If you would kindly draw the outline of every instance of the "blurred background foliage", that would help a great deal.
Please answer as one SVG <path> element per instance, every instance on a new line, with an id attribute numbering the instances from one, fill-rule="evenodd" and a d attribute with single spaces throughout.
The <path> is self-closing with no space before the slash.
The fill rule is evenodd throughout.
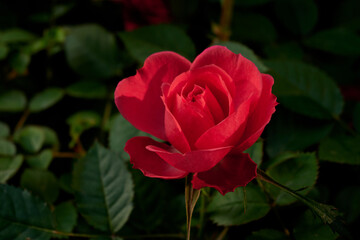
<path id="1" fill-rule="evenodd" d="M 261 72 L 269 73 L 275 77 L 274 91 L 280 104 L 260 140 L 248 151 L 258 166 L 277 181 L 318 201 L 336 206 L 340 211 L 354 239 L 359 239 L 360 209 L 360 34 L 360 2 L 356 0 L 330 2 L 322 0 L 182 0 L 145 1 L 127 0 L 60 0 L 42 1 L 0 0 L 0 239 L 7 239 L 140 239 L 161 239 L 184 238 L 185 226 L 185 210 L 182 180 L 165 181 L 147 178 L 129 165 L 128 156 L 123 150 L 126 141 L 131 137 L 145 134 L 132 127 L 117 111 L 113 101 L 113 93 L 118 81 L 135 73 L 149 54 L 165 50 L 174 51 L 192 60 L 207 47 L 213 44 L 223 45 L 253 61 Z M 310 239 L 343 239 L 292 197 L 272 186 L 254 181 L 245 188 L 246 195 L 240 188 L 224 196 L 211 189 L 204 189 L 193 216 L 193 239 L 301 240 Z"/>

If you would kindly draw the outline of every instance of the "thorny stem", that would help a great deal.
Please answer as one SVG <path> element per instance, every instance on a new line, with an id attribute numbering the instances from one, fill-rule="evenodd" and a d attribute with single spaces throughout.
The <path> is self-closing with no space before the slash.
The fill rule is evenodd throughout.
<path id="1" fill-rule="evenodd" d="M 187 225 L 187 235 L 186 240 L 190 240 L 191 225 L 191 221 L 194 208 L 198 199 L 200 195 L 201 190 L 194 189 L 191 183 L 192 178 L 193 174 L 190 174 L 186 177 L 185 182 L 185 203 L 186 207 Z"/>

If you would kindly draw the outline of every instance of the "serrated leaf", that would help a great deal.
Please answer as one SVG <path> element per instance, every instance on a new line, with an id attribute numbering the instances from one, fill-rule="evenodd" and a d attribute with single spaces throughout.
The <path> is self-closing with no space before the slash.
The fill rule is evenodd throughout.
<path id="1" fill-rule="evenodd" d="M 132 203 L 133 195 L 133 185 L 131 176 L 122 160 L 114 153 L 108 150 L 96 142 L 90 149 L 85 157 L 79 161 L 75 168 L 73 180 L 77 206 L 79 211 L 89 224 L 98 229 L 114 233 L 120 230 L 129 217 L 133 207 Z"/>
<path id="2" fill-rule="evenodd" d="M 253 51 L 253 50 L 242 44 L 237 42 L 227 41 L 225 42 L 217 42 L 216 45 L 219 45 L 227 47 L 230 50 L 236 54 L 240 54 L 251 61 L 256 65 L 260 72 L 266 72 L 268 69 L 263 63 L 260 59 Z"/>
<path id="3" fill-rule="evenodd" d="M 57 103 L 64 96 L 64 92 L 62 89 L 58 88 L 49 88 L 37 94 L 30 100 L 29 104 L 29 108 L 30 112 L 39 112 L 45 110 L 50 107 Z"/>
<path id="4" fill-rule="evenodd" d="M 0 138 L 5 138 L 9 136 L 10 132 L 10 127 L 5 123 L 0 121 Z"/>
<path id="5" fill-rule="evenodd" d="M 14 137 L 14 141 L 20 145 L 24 150 L 30 153 L 35 153 L 39 151 L 43 145 L 44 144 L 45 136 L 44 132 L 42 128 L 37 126 L 26 126 L 15 133 Z"/>
<path id="6" fill-rule="evenodd" d="M 277 37 L 277 33 L 275 28 L 271 21 L 264 15 L 251 13 L 247 13 L 245 14 L 236 14 L 233 16 L 232 25 L 231 30 L 232 28 L 231 34 L 232 32 L 231 38 L 243 42 L 247 41 L 252 42 L 267 43 L 275 41 Z"/>
<path id="7" fill-rule="evenodd" d="M 60 176 L 59 181 L 59 185 L 61 189 L 68 193 L 73 194 L 74 194 L 74 191 L 72 185 L 72 174 L 70 173 L 64 173 L 64 174 Z"/>
<path id="8" fill-rule="evenodd" d="M 243 152 L 248 153 L 249 153 L 251 159 L 252 159 L 259 167 L 262 161 L 263 155 L 263 141 L 261 140 L 259 140 L 248 149 L 245 151 Z"/>
<path id="9" fill-rule="evenodd" d="M 62 232 L 72 232 L 77 222 L 77 213 L 76 209 L 72 203 L 72 202 L 67 201 L 69 202 L 63 202 L 55 207 L 54 214 L 56 221 L 56 229 Z"/>
<path id="10" fill-rule="evenodd" d="M 320 219 L 315 216 L 310 210 L 307 210 L 300 219 L 297 225 L 295 226 L 294 231 L 294 235 L 296 239 L 297 240 L 307 240 L 311 239 L 322 240 L 333 240 L 337 239 L 338 235 L 338 234 L 334 233 L 329 226 L 322 223 Z"/>
<path id="11" fill-rule="evenodd" d="M 70 126 L 70 135 L 72 139 L 72 140 L 69 145 L 71 146 L 69 147 L 73 147 L 78 139 L 79 139 L 81 134 L 85 131 L 93 127 L 99 126 L 100 124 L 101 118 L 99 114 L 93 111 L 80 111 L 70 116 L 67 120 L 67 122 Z"/>
<path id="12" fill-rule="evenodd" d="M 34 40 L 36 37 L 35 35 L 29 32 L 22 29 L 18 29 L 14 28 L 15 29 L 10 29 L 5 31 L 1 31 L 0 34 L 0 42 L 6 43 L 10 43 L 27 42 Z"/>
<path id="13" fill-rule="evenodd" d="M 291 239 L 282 232 L 274 229 L 263 229 L 252 233 L 253 234 L 245 239 L 247 240 L 287 240 Z"/>
<path id="14" fill-rule="evenodd" d="M 122 32 L 118 34 L 124 43 L 131 56 L 135 58 L 138 62 L 143 63 L 148 56 L 156 52 L 163 51 L 173 51 L 181 55 L 190 60 L 192 60 L 195 56 L 195 47 L 191 39 L 187 36 L 185 32 L 177 27 L 172 25 L 154 25 L 140 28 L 130 32 Z"/>
<path id="15" fill-rule="evenodd" d="M 67 61 L 72 69 L 79 74 L 85 76 L 92 78 L 108 78 L 113 76 L 120 70 L 120 53 L 116 43 L 116 40 L 114 36 L 99 25 L 90 24 L 71 27 L 70 32 L 65 41 L 65 50 Z"/>
<path id="16" fill-rule="evenodd" d="M 317 21 L 318 16 L 317 7 L 313 0 L 277 0 L 275 3 L 275 9 L 277 16 L 287 29 L 293 32 L 291 33 L 304 35 L 310 32 L 314 27 Z"/>
<path id="17" fill-rule="evenodd" d="M 11 90 L 0 94 L 0 111 L 7 112 L 16 112 L 23 111 L 26 105 L 26 97 L 24 93 L 20 91 L 16 90 Z"/>
<path id="18" fill-rule="evenodd" d="M 0 198 L 2 201 L 0 205 L 0 239 L 22 240 L 26 239 L 47 240 L 51 239 L 51 231 L 55 230 L 54 227 L 54 223 L 50 209 L 45 203 L 34 197 L 29 192 L 7 185 L 0 184 Z"/>
<path id="19" fill-rule="evenodd" d="M 360 165 L 360 135 L 353 136 L 349 136 L 341 135 L 343 136 L 330 137 L 325 139 L 320 142 L 319 151 L 319 156 L 320 160 L 354 165 Z"/>
<path id="20" fill-rule="evenodd" d="M 327 52 L 334 54 L 346 56 L 356 56 L 360 55 L 360 36 L 353 32 L 349 31 L 345 29 L 329 29 L 317 33 L 311 37 L 305 40 L 305 44 L 309 47 Z"/>
<path id="21" fill-rule="evenodd" d="M 267 200 L 265 195 L 258 186 L 250 184 L 246 185 L 247 207 L 246 212 L 244 212 L 244 205 L 243 200 L 244 195 L 240 188 L 238 188 L 233 192 L 229 192 L 224 196 L 217 192 L 208 207 L 208 211 L 210 216 L 210 219 L 219 225 L 225 226 L 238 225 L 244 224 L 261 218 L 265 216 L 270 210 L 270 206 Z"/>
<path id="22" fill-rule="evenodd" d="M 0 139 L 0 156 L 14 156 L 16 153 L 16 148 L 15 143 L 14 145 L 11 141 L 4 139 Z"/>
<path id="23" fill-rule="evenodd" d="M 104 86 L 101 82 L 91 81 L 81 81 L 73 84 L 67 87 L 66 90 L 67 94 L 73 97 L 83 98 L 88 99 L 98 99 L 105 98 L 107 94 L 107 90 L 105 84 Z"/>
<path id="24" fill-rule="evenodd" d="M 315 118 L 322 119 L 326 119 L 337 118 L 342 111 L 344 103 L 339 89 L 330 77 L 320 70 L 310 65 L 299 62 L 274 60 L 275 61 L 265 61 L 265 64 L 275 72 L 274 94 L 278 97 L 280 104 L 281 104 L 292 111 Z"/>
<path id="25" fill-rule="evenodd" d="M 298 151 L 303 150 L 308 147 L 317 143 L 322 139 L 328 135 L 332 129 L 334 124 L 330 122 L 323 121 L 312 119 L 307 118 L 303 116 L 294 114 L 290 112 L 277 111 L 274 115 L 267 129 L 266 151 L 270 157 L 273 158 L 277 155 L 283 152 L 290 151 Z"/>
<path id="26" fill-rule="evenodd" d="M 15 175 L 21 166 L 23 162 L 23 156 L 21 155 L 17 155 L 13 157 L 0 157 L 0 183 L 4 183 L 14 175 Z"/>
<path id="27" fill-rule="evenodd" d="M 25 169 L 21 177 L 20 184 L 22 187 L 27 189 L 34 194 L 38 196 L 42 199 L 47 202 L 52 203 L 56 200 L 59 194 L 59 188 L 57 180 L 53 173 L 45 170 L 37 169 Z"/>
<path id="28" fill-rule="evenodd" d="M 25 160 L 30 167 L 37 169 L 41 169 L 46 170 L 50 164 L 53 158 L 53 155 L 52 150 L 48 149 L 44 149 L 44 150 L 37 154 L 36 155 L 26 156 Z"/>
<path id="29" fill-rule="evenodd" d="M 305 194 L 310 191 L 311 187 L 315 185 L 317 179 L 318 171 L 318 166 L 316 157 L 314 153 L 299 153 L 294 157 L 290 155 L 288 159 L 283 159 L 269 166 L 266 172 L 272 178 L 291 189 L 297 190 L 302 189 L 301 193 Z M 296 199 L 278 188 L 268 184 L 266 186 L 270 194 L 278 205 L 287 205 L 296 201 Z"/>
<path id="30" fill-rule="evenodd" d="M 358 219 L 359 219 L 360 215 L 360 205 L 358 204 L 360 201 L 360 187 L 358 186 L 346 186 L 340 191 L 336 198 L 336 205 L 344 214 L 344 219 L 345 219 L 347 223 L 352 223 Z"/>

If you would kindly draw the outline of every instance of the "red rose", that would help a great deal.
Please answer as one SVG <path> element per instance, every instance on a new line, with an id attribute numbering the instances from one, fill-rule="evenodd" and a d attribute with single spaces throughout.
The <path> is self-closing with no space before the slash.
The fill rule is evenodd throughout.
<path id="1" fill-rule="evenodd" d="M 276 98 L 271 92 L 273 78 L 269 75 L 260 73 L 254 64 L 243 56 L 234 54 L 226 48 L 221 46 L 213 46 L 201 53 L 192 63 L 183 57 L 173 52 L 159 52 L 148 57 L 143 66 L 136 75 L 120 81 L 115 92 L 115 102 L 121 114 L 137 128 L 170 143 L 171 145 L 155 141 L 148 137 L 134 137 L 126 143 L 125 150 L 130 156 L 130 160 L 134 168 L 140 169 L 145 176 L 166 179 L 175 179 L 182 178 L 190 173 L 194 173 L 192 183 L 194 188 L 213 187 L 223 194 L 245 185 L 256 177 L 256 165 L 244 151 L 252 145 L 258 139 L 275 110 Z"/>
<path id="2" fill-rule="evenodd" d="M 112 0 L 115 2 L 121 2 L 123 5 L 123 10 L 124 24 L 125 30 L 130 31 L 142 26 L 145 26 L 150 24 L 154 24 L 167 23 L 171 21 L 169 6 L 166 4 L 169 2 L 162 0 Z"/>

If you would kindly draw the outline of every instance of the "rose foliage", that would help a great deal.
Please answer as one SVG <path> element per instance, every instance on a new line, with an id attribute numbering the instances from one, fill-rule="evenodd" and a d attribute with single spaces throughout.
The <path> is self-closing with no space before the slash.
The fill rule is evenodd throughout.
<path id="1" fill-rule="evenodd" d="M 115 102 L 121 114 L 138 129 L 148 133 L 170 144 L 156 141 L 149 137 L 135 137 L 126 142 L 125 151 L 129 153 L 133 167 L 141 170 L 145 176 L 166 179 L 176 179 L 185 177 L 190 173 L 194 173 L 192 183 L 194 188 L 213 187 L 223 194 L 232 191 L 237 187 L 244 186 L 256 177 L 256 170 L 257 166 L 247 153 L 242 153 L 256 142 L 273 114 L 277 105 L 276 98 L 271 92 L 274 81 L 270 75 L 260 73 L 254 63 L 239 54 L 235 54 L 225 47 L 219 46 L 207 47 L 192 63 L 183 57 L 173 52 L 168 51 L 156 53 L 148 57 L 143 66 L 135 75 L 120 81 L 115 91 Z"/>

